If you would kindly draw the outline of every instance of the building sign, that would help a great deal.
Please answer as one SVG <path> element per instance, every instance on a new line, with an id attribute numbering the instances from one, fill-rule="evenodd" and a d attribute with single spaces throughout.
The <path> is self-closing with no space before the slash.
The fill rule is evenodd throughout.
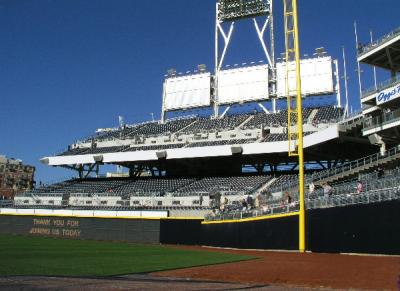
<path id="1" fill-rule="evenodd" d="M 381 91 L 378 94 L 377 92 L 376 99 L 377 105 L 379 105 L 400 97 L 400 84 L 397 84 L 397 85 L 386 89 Z"/>

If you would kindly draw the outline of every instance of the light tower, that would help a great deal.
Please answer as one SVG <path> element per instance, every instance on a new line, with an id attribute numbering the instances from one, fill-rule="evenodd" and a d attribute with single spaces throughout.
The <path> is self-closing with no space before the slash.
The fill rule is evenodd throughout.
<path id="1" fill-rule="evenodd" d="M 213 100 L 214 112 L 216 118 L 219 114 L 218 89 L 218 78 L 228 49 L 233 35 L 235 24 L 238 21 L 245 19 L 253 19 L 255 29 L 264 52 L 267 63 L 271 70 L 272 76 L 270 80 L 271 91 L 275 92 L 275 81 L 274 40 L 272 4 L 272 0 L 217 0 L 216 7 L 215 41 L 215 65 L 214 88 Z M 276 100 L 272 98 L 273 107 L 273 111 L 276 112 Z M 220 38 L 222 38 L 223 44 L 222 50 L 220 50 Z M 223 23 L 227 23 L 229 28 L 224 30 Z M 269 45 L 268 47 L 266 41 L 268 37 L 268 29 L 269 31 Z M 262 25 L 259 24 L 257 17 L 262 19 Z"/>

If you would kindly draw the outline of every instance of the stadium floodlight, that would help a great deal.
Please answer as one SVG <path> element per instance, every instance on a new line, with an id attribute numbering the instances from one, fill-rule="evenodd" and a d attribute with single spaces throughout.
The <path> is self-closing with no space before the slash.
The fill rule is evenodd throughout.
<path id="1" fill-rule="evenodd" d="M 204 64 L 199 64 L 197 67 L 199 72 L 201 73 L 205 73 L 206 71 L 206 65 Z"/>
<path id="2" fill-rule="evenodd" d="M 168 77 L 175 77 L 176 75 L 176 69 L 172 68 L 168 70 L 167 69 L 167 73 Z"/>
<path id="3" fill-rule="evenodd" d="M 218 0 L 218 20 L 222 22 L 225 21 L 231 21 L 250 17 L 254 17 L 263 15 L 267 15 L 270 13 L 270 9 L 269 0 Z"/>
<path id="4" fill-rule="evenodd" d="M 322 57 L 326 55 L 326 52 L 324 47 L 318 47 L 320 48 L 316 48 L 315 51 L 314 55 L 319 56 L 317 57 Z"/>

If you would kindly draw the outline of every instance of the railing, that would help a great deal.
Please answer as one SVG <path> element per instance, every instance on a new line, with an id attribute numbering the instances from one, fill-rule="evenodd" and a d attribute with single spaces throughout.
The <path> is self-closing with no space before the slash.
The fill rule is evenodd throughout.
<path id="1" fill-rule="evenodd" d="M 380 116 L 373 117 L 365 120 L 363 126 L 364 126 L 363 130 L 365 131 L 376 127 L 381 126 L 400 120 L 400 109 L 396 109 L 396 110 L 384 113 Z"/>
<path id="2" fill-rule="evenodd" d="M 365 97 L 382 90 L 396 85 L 396 84 L 400 83 L 400 76 L 398 75 L 395 76 L 389 79 L 379 83 L 376 87 L 374 86 L 362 91 L 362 97 Z"/>
<path id="3" fill-rule="evenodd" d="M 338 167 L 333 168 L 313 173 L 311 177 L 312 181 L 316 182 L 317 181 L 349 171 L 359 168 L 363 166 L 369 165 L 375 162 L 400 154 L 400 147 L 398 146 L 386 151 L 384 155 L 377 153 L 371 155 L 357 160 L 346 163 Z"/>
<path id="4" fill-rule="evenodd" d="M 306 200 L 306 209 L 313 209 L 331 207 L 336 207 L 352 205 L 359 204 L 365 204 L 374 203 L 393 200 L 400 199 L 400 190 L 397 186 L 396 188 L 384 189 L 362 193 L 356 194 L 351 194 L 335 195 L 328 197 L 321 197 L 317 199 L 310 200 Z"/>
<path id="5" fill-rule="evenodd" d="M 362 185 L 362 191 L 367 192 L 382 189 L 394 188 L 400 185 L 400 176 L 397 169 L 396 174 L 385 173 L 385 176 L 379 176 L 379 172 L 374 172 L 367 175 L 359 176 L 359 179 L 355 179 L 344 183 L 336 184 L 331 184 L 333 191 L 333 195 L 352 194 L 357 194 L 357 184 L 359 180 Z M 311 193 L 307 193 L 307 199 L 315 199 L 323 196 L 323 189 L 319 189 Z"/>
<path id="6" fill-rule="evenodd" d="M 205 220 L 208 221 L 234 220 L 263 216 L 270 215 L 282 214 L 286 213 L 295 212 L 299 210 L 299 202 L 293 202 L 293 203 L 282 205 L 278 204 L 272 205 L 267 208 L 263 209 L 247 210 L 237 210 L 220 213 L 214 214 L 205 215 Z"/>
<path id="7" fill-rule="evenodd" d="M 13 200 L 0 200 L 0 208 L 7 207 L 11 207 L 13 204 Z"/>
<path id="8" fill-rule="evenodd" d="M 281 181 L 280 185 L 272 188 L 268 189 L 268 192 L 273 193 L 284 192 L 293 190 L 298 188 L 299 181 L 298 180 L 297 175 L 296 177 L 290 178 L 283 181 Z M 280 177 L 276 178 L 279 179 L 279 178 Z"/>
<path id="9" fill-rule="evenodd" d="M 361 111 L 355 111 L 357 112 L 353 112 L 347 116 L 343 116 L 345 117 L 338 123 L 345 126 L 349 126 L 355 123 L 364 118 Z"/>
<path id="10" fill-rule="evenodd" d="M 343 194 L 341 195 L 323 196 L 313 199 L 306 199 L 305 204 L 307 209 L 313 209 L 335 207 L 340 207 L 359 204 L 364 204 L 375 203 L 400 199 L 400 187 L 396 185 L 396 187 L 371 191 L 355 194 Z M 264 210 L 263 209 L 249 210 L 245 210 L 241 211 L 239 210 L 216 214 L 210 214 L 205 216 L 205 221 L 212 221 L 235 220 L 278 214 L 295 212 L 299 210 L 299 205 L 297 201 L 292 203 L 284 205 L 273 205 Z"/>
<path id="11" fill-rule="evenodd" d="M 381 44 L 385 42 L 387 42 L 396 37 L 399 35 L 400 35 L 400 27 L 398 28 L 397 28 L 391 32 L 376 40 L 366 45 L 363 45 L 359 46 L 358 52 L 358 56 L 359 56 L 366 53 L 370 51 Z"/>

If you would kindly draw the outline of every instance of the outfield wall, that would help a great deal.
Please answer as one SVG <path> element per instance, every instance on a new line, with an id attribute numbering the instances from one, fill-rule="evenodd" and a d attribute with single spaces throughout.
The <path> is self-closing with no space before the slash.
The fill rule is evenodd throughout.
<path id="1" fill-rule="evenodd" d="M 199 244 L 201 237 L 201 223 L 202 219 L 197 219 L 183 218 L 179 219 L 169 218 L 159 218 L 99 217 L 48 216 L 34 215 L 10 214 L 2 214 L 0 217 L 0 234 L 29 235 L 54 237 L 58 238 L 91 240 L 122 241 L 137 243 L 153 243 L 176 244 L 194 245 Z"/>
<path id="2" fill-rule="evenodd" d="M 0 234 L 32 235 L 41 236 L 48 236 L 60 238 L 100 240 L 121 241 L 126 241 L 138 243 L 159 243 L 160 220 L 156 219 L 123 219 L 101 218 L 58 217 L 42 216 L 28 216 L 0 215 Z"/>
<path id="3" fill-rule="evenodd" d="M 298 250 L 298 215 L 283 215 L 283 216 L 255 219 L 250 219 L 239 221 L 221 222 L 223 223 L 216 222 L 206 223 L 202 224 L 202 245 L 226 247 L 250 249 L 269 249 Z"/>
<path id="4" fill-rule="evenodd" d="M 75 217 L 4 214 L 0 215 L 0 234 L 36 235 L 57 237 L 61 238 L 124 241 L 139 243 L 153 243 L 214 246 L 253 249 L 267 249 L 298 250 L 298 215 L 294 213 L 266 217 L 252 218 L 234 221 L 227 221 L 205 222 L 198 218 L 171 218 Z M 306 215 L 307 225 L 307 250 L 315 252 L 391 254 L 400 255 L 400 199 L 378 203 L 351 205 L 352 206 L 308 210 Z"/>
<path id="5" fill-rule="evenodd" d="M 381 254 L 393 254 L 400 255 L 400 200 L 394 200 L 385 202 L 366 204 L 361 204 L 344 207 L 340 207 L 311 210 L 307 212 L 307 227 L 308 233 L 307 248 L 314 252 L 368 253 Z"/>
<path id="6" fill-rule="evenodd" d="M 391 254 L 400 255 L 400 200 L 395 200 L 386 202 L 352 205 L 344 207 L 325 208 L 308 210 L 306 214 L 306 238 L 306 250 L 314 252 L 350 253 Z M 203 223 L 203 239 L 202 244 L 213 246 L 245 248 L 298 250 L 298 216 L 284 217 L 244 220 L 210 223 Z"/>

